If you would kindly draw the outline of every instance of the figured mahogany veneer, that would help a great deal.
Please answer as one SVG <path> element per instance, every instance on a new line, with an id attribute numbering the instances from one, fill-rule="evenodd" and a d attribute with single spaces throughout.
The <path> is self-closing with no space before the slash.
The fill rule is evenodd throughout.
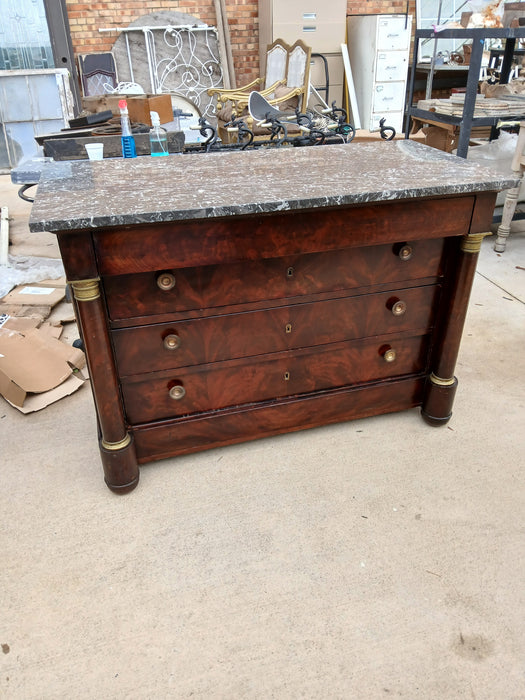
<path id="1" fill-rule="evenodd" d="M 142 423 L 283 397 L 306 394 L 349 385 L 357 386 L 374 380 L 419 373 L 427 368 L 429 336 L 404 337 L 397 334 L 346 343 L 333 343 L 322 346 L 271 354 L 261 357 L 191 366 L 177 371 L 156 372 L 146 376 L 142 375 L 123 380 L 122 389 L 128 418 L 131 423 Z M 173 397 L 170 393 L 174 386 L 180 388 Z"/>
<path id="2" fill-rule="evenodd" d="M 116 328 L 122 318 L 129 325 L 129 319 L 165 314 L 181 316 L 186 311 L 189 318 L 199 315 L 199 310 L 209 310 L 223 306 L 250 302 L 282 300 L 316 294 L 371 287 L 375 285 L 387 285 L 425 278 L 436 279 L 441 272 L 444 239 L 431 239 L 412 242 L 412 253 L 408 259 L 398 256 L 402 246 L 389 244 L 362 248 L 354 248 L 236 263 L 173 269 L 167 268 L 164 258 L 160 261 L 162 269 L 172 273 L 176 283 L 172 289 L 164 290 L 158 286 L 159 271 L 104 277 L 104 285 L 110 318 Z"/>
<path id="3" fill-rule="evenodd" d="M 490 193 L 380 203 L 292 212 L 230 217 L 59 233 L 59 244 L 75 294 L 77 312 L 86 348 L 101 431 L 101 451 L 107 485 L 116 492 L 126 492 L 138 482 L 138 463 L 288 431 L 420 406 L 427 421 L 437 426 L 449 420 L 456 383 L 454 370 L 477 254 L 463 242 L 483 229 L 496 196 Z"/>

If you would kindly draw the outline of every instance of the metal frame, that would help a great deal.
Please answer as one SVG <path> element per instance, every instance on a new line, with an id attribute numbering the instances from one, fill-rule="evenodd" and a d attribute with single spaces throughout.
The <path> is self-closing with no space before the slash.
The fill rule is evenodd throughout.
<path id="1" fill-rule="evenodd" d="M 150 91 L 155 94 L 175 92 L 189 99 L 198 106 L 203 116 L 213 117 L 214 113 L 213 99 L 207 95 L 207 89 L 223 86 L 223 73 L 219 57 L 214 52 L 210 43 L 211 34 L 218 40 L 216 27 L 184 25 L 151 26 L 100 28 L 99 32 L 118 32 L 124 34 L 131 82 L 135 82 L 129 37 L 130 33 L 142 33 L 144 37 L 146 55 L 150 84 Z M 157 47 L 155 34 L 162 31 L 164 44 L 174 50 L 171 58 L 157 60 Z M 196 33 L 203 33 L 209 57 L 205 62 L 196 55 Z M 176 74 L 180 76 L 179 82 L 168 90 L 165 83 Z"/>
<path id="2" fill-rule="evenodd" d="M 52 49 L 56 68 L 66 68 L 69 72 L 69 79 L 70 87 L 74 102 L 74 114 L 76 117 L 81 110 L 81 98 L 78 79 L 71 38 L 66 4 L 65 0 L 44 0 L 44 7 L 50 35 Z"/>

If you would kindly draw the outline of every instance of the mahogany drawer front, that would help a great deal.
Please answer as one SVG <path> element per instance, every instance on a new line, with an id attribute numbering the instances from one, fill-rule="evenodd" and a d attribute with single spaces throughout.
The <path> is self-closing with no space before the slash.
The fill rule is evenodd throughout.
<path id="1" fill-rule="evenodd" d="M 259 311 L 222 315 L 176 322 L 116 330 L 111 333 L 120 377 L 130 376 L 155 371 L 283 351 L 289 349 L 314 346 L 410 330 L 425 330 L 430 327 L 439 289 L 437 284 L 382 293 L 348 297 L 280 307 Z"/>
<path id="2" fill-rule="evenodd" d="M 187 311 L 327 292 L 434 277 L 441 274 L 444 239 L 431 239 L 422 241 L 357 248 L 264 260 L 168 270 L 168 277 L 156 271 L 146 273 L 105 277 L 103 281 L 110 319 L 116 320 L 160 314 Z"/>
<path id="3" fill-rule="evenodd" d="M 183 369 L 170 374 L 166 372 L 139 377 L 123 382 L 122 388 L 127 419 L 133 424 L 142 423 L 245 404 L 264 401 L 401 376 L 420 373 L 425 370 L 429 340 L 428 336 L 385 338 L 327 345 L 320 348 L 289 351 L 264 357 L 230 361 Z"/>
<path id="4" fill-rule="evenodd" d="M 197 452 L 203 450 L 255 439 L 361 418 L 395 412 L 420 406 L 424 397 L 425 378 L 420 375 L 411 375 L 400 379 L 347 387 L 275 400 L 175 418 L 131 426 L 138 463 L 142 464 L 158 459 Z"/>
<path id="5" fill-rule="evenodd" d="M 208 218 L 204 220 L 188 220 L 166 224 L 140 225 L 123 229 L 94 231 L 93 238 L 99 273 L 103 276 L 127 274 L 159 270 L 265 259 L 356 247 L 377 245 L 406 240 L 419 240 L 462 235 L 469 229 L 475 202 L 473 195 L 441 199 L 407 200 L 329 209 L 320 208 L 309 211 L 291 211 L 284 213 L 242 217 Z"/>

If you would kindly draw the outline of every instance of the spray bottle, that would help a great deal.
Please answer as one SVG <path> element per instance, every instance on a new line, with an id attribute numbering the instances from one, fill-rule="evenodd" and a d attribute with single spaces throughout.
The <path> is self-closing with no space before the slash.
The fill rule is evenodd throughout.
<path id="1" fill-rule="evenodd" d="M 169 155 L 167 140 L 167 133 L 165 129 L 160 126 L 160 121 L 159 114 L 151 110 L 150 115 L 152 127 L 149 133 L 150 145 L 150 151 L 152 156 L 165 156 Z"/>
<path id="2" fill-rule="evenodd" d="M 119 106 L 121 117 L 121 128 L 122 134 L 121 138 L 122 148 L 122 153 L 124 158 L 132 158 L 137 157 L 134 137 L 132 136 L 126 100 L 119 100 Z"/>

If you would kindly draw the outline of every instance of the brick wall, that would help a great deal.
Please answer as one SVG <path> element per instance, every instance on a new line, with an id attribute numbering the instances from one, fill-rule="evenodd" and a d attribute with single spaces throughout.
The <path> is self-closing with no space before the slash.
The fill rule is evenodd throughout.
<path id="1" fill-rule="evenodd" d="M 117 35 L 98 32 L 99 28 L 126 26 L 143 14 L 161 11 L 178 11 L 193 15 L 209 25 L 216 26 L 215 6 L 213 0 L 150 0 L 146 3 L 142 0 L 111 0 L 104 2 L 80 2 L 76 0 L 66 0 L 74 54 L 110 51 Z M 259 75 L 258 45 L 258 0 L 226 0 L 236 78 L 238 85 L 246 84 Z M 406 11 L 407 0 L 347 0 L 347 14 L 402 13 Z M 409 0 L 409 12 L 415 16 L 415 0 Z"/>

